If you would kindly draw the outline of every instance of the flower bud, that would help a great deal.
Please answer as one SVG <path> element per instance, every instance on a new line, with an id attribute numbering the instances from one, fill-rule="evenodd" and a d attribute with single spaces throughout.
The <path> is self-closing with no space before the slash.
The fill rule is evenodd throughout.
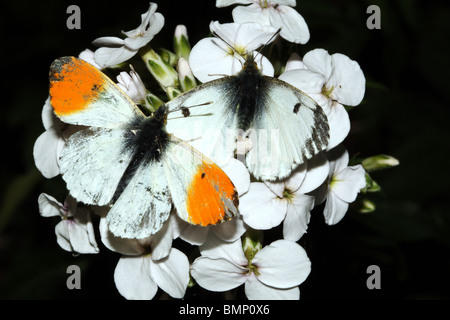
<path id="1" fill-rule="evenodd" d="M 174 99 L 174 98 L 182 93 L 179 89 L 172 87 L 167 87 L 166 89 L 166 93 L 169 99 L 170 100 Z"/>
<path id="2" fill-rule="evenodd" d="M 373 180 L 371 176 L 366 172 L 365 175 L 366 184 L 364 188 L 361 190 L 363 193 L 370 192 L 379 192 L 381 189 L 380 185 L 374 180 Z"/>
<path id="3" fill-rule="evenodd" d="M 359 212 L 362 213 L 369 213 L 375 211 L 376 207 L 374 202 L 368 199 L 363 199 L 360 201 L 360 205 Z"/>
<path id="4" fill-rule="evenodd" d="M 242 244 L 244 253 L 249 262 L 250 261 L 251 261 L 258 251 L 262 249 L 262 242 L 263 234 L 261 230 L 248 229 L 244 235 L 243 236 Z"/>
<path id="5" fill-rule="evenodd" d="M 148 112 L 148 113 L 152 113 L 156 111 L 160 106 L 164 104 L 164 103 L 160 98 L 155 95 L 151 93 L 148 93 L 145 98 L 145 107 Z"/>
<path id="6" fill-rule="evenodd" d="M 391 156 L 381 154 L 364 159 L 361 164 L 362 164 L 366 171 L 373 171 L 388 168 L 399 165 L 399 161 L 395 158 Z"/>
<path id="7" fill-rule="evenodd" d="M 167 91 L 167 88 L 172 87 L 178 87 L 178 75 L 174 68 L 166 61 L 152 49 L 148 50 L 142 57 L 142 58 L 146 65 L 148 69 L 163 89 Z"/>
<path id="8" fill-rule="evenodd" d="M 177 67 L 179 80 L 180 85 L 183 92 L 188 91 L 195 87 L 196 85 L 196 81 L 194 77 L 190 68 L 189 64 L 186 59 L 180 57 L 178 63 Z"/>
<path id="9" fill-rule="evenodd" d="M 120 73 L 117 77 L 118 85 L 134 102 L 139 103 L 144 102 L 146 95 L 146 89 L 141 79 L 137 73 L 133 70 L 131 70 L 130 73 L 124 71 Z"/>
<path id="10" fill-rule="evenodd" d="M 178 25 L 175 30 L 174 39 L 174 50 L 176 54 L 179 58 L 183 58 L 187 60 L 188 60 L 191 49 L 188 38 L 187 31 L 186 27 L 183 25 Z"/>

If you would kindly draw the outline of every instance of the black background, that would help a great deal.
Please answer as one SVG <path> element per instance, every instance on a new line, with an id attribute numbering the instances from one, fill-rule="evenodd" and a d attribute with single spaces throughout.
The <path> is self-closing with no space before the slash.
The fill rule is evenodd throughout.
<path id="1" fill-rule="evenodd" d="M 351 209 L 342 221 L 334 226 L 325 226 L 320 208 L 313 213 L 308 232 L 300 241 L 312 261 L 312 273 L 300 287 L 302 300 L 334 299 L 450 299 L 450 215 L 448 201 L 449 99 L 448 81 L 449 67 L 444 35 L 449 35 L 450 8 L 445 1 L 372 1 L 304 0 L 299 2 L 297 8 L 308 24 L 311 34 L 310 42 L 296 49 L 301 55 L 315 48 L 323 48 L 332 53 L 340 52 L 357 61 L 365 73 L 367 84 L 366 94 L 362 104 L 350 111 L 352 130 L 344 143 L 351 155 L 363 157 L 384 153 L 398 158 L 401 166 L 373 173 L 373 178 L 382 186 L 382 192 L 370 196 L 377 206 L 375 213 L 363 214 Z M 39 216 L 37 198 L 41 192 L 49 193 L 62 201 L 66 193 L 61 178 L 47 180 L 35 169 L 32 153 L 34 141 L 44 130 L 41 120 L 41 110 L 48 93 L 48 68 L 55 58 L 67 55 L 77 55 L 86 48 L 95 49 L 90 42 L 101 36 L 120 36 L 120 30 L 132 30 L 140 24 L 140 14 L 149 9 L 147 0 L 118 3 L 108 1 L 3 1 L 0 6 L 0 23 L 2 34 L 0 49 L 1 93 L 0 126 L 2 141 L 0 200 L 0 299 L 122 299 L 113 283 L 113 272 L 120 255 L 109 251 L 99 242 L 101 254 L 75 256 L 62 250 L 55 241 L 54 228 L 59 218 L 43 218 Z M 171 48 L 173 32 L 177 24 L 186 24 L 192 45 L 207 35 L 210 21 L 231 22 L 231 8 L 216 9 L 214 1 L 186 1 L 159 1 L 158 10 L 166 19 L 165 26 L 152 42 L 152 46 Z M 66 267 L 73 263 L 82 268 L 82 290 L 68 290 L 66 286 Z M 371 3 L 381 7 L 381 30 L 369 30 L 366 26 L 367 8 Z M 66 9 L 71 3 L 81 7 L 81 30 L 68 30 Z M 381 272 L 381 290 L 369 290 L 366 286 L 368 265 L 379 265 Z M 221 293 L 206 295 L 197 288 L 187 290 L 186 299 L 222 299 Z M 156 298 L 165 298 L 161 291 Z M 236 293 L 242 294 L 242 287 Z"/>

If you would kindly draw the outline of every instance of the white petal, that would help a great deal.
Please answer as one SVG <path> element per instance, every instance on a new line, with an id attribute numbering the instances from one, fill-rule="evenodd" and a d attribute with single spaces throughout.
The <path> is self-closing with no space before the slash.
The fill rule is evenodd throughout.
<path id="1" fill-rule="evenodd" d="M 152 236 L 151 244 L 151 248 L 152 260 L 156 261 L 167 257 L 171 251 L 173 237 L 172 236 L 172 225 L 168 219 L 162 227 L 156 234 Z"/>
<path id="2" fill-rule="evenodd" d="M 300 300 L 300 291 L 298 286 L 292 288 L 284 289 L 275 288 L 267 285 L 263 283 L 253 276 L 250 276 L 245 285 L 245 294 L 249 300 Z"/>
<path id="3" fill-rule="evenodd" d="M 302 185 L 305 178 L 307 174 L 307 165 L 306 163 L 297 167 L 285 181 L 285 185 L 287 189 L 291 192 L 296 192 L 300 187 Z"/>
<path id="4" fill-rule="evenodd" d="M 122 33 L 129 37 L 134 37 L 138 35 L 139 33 L 147 28 L 153 15 L 157 9 L 157 4 L 155 3 L 150 2 L 149 8 L 145 13 L 141 14 L 141 23 L 137 28 L 127 32 L 122 31 Z"/>
<path id="5" fill-rule="evenodd" d="M 46 131 L 39 136 L 35 142 L 33 149 L 33 153 L 35 164 L 39 171 L 41 172 L 43 176 L 49 179 L 54 177 L 60 174 L 60 169 L 58 163 L 58 159 L 57 155 L 60 142 L 64 142 L 61 136 L 61 132 L 52 127 Z"/>
<path id="6" fill-rule="evenodd" d="M 241 65 L 239 60 L 232 55 L 229 54 L 229 51 L 225 44 L 220 40 L 216 38 L 206 38 L 199 41 L 192 49 L 189 58 L 189 63 L 194 76 L 202 82 L 210 81 L 224 76 L 225 75 L 232 75 L 233 73 L 234 64 Z"/>
<path id="7" fill-rule="evenodd" d="M 288 204 L 286 217 L 283 223 L 283 238 L 287 240 L 298 241 L 306 231 L 310 220 L 310 212 L 314 206 L 314 197 L 306 195 L 299 194 L 295 194 L 291 204 Z"/>
<path id="8" fill-rule="evenodd" d="M 47 194 L 43 193 L 41 193 L 38 198 L 39 211 L 41 216 L 46 217 L 60 216 L 63 206 L 63 204 L 59 202 L 53 197 Z"/>
<path id="9" fill-rule="evenodd" d="M 206 239 L 209 232 L 209 228 L 190 224 L 180 219 L 180 224 L 183 224 L 183 229 L 182 229 L 180 234 L 180 238 L 189 243 L 192 245 L 200 245 L 204 243 Z"/>
<path id="10" fill-rule="evenodd" d="M 70 236 L 68 228 L 68 222 L 73 224 L 73 221 L 61 220 L 55 227 L 55 233 L 57 238 L 57 242 L 60 247 L 65 250 L 69 252 L 73 252 L 74 251 L 71 244 L 70 240 Z"/>
<path id="11" fill-rule="evenodd" d="M 100 47 L 106 46 L 109 47 L 119 47 L 123 45 L 124 45 L 124 40 L 120 38 L 116 37 L 106 36 L 108 37 L 101 37 L 96 39 L 91 43 L 94 45 Z"/>
<path id="12" fill-rule="evenodd" d="M 108 249 L 112 251 L 121 253 L 125 255 L 134 256 L 143 254 L 146 249 L 139 245 L 138 239 L 127 239 L 119 237 L 114 236 L 112 232 L 111 233 L 107 227 L 106 216 L 100 219 L 99 228 L 102 242 Z"/>
<path id="13" fill-rule="evenodd" d="M 320 186 L 327 179 L 329 171 L 329 164 L 327 159 L 324 153 L 320 152 L 319 154 L 308 160 L 306 164 L 307 168 L 306 175 L 300 187 L 296 192 L 303 193 L 308 193 L 314 190 Z"/>
<path id="14" fill-rule="evenodd" d="M 322 87 L 325 83 L 326 79 L 323 75 L 317 72 L 311 70 L 303 69 L 294 69 L 296 70 L 287 71 L 280 75 L 279 79 L 284 81 L 294 86 L 309 95 L 314 94 L 321 94 Z"/>
<path id="15" fill-rule="evenodd" d="M 189 262 L 185 254 L 175 248 L 172 248 L 168 257 L 157 262 L 153 261 L 151 267 L 151 276 L 160 288 L 174 298 L 181 298 L 184 296 L 189 280 Z"/>
<path id="16" fill-rule="evenodd" d="M 270 25 L 270 10 L 264 10 L 257 4 L 253 3 L 248 6 L 238 6 L 233 9 L 232 14 L 234 22 L 239 23 L 253 22 L 258 23 L 262 25 Z"/>
<path id="17" fill-rule="evenodd" d="M 218 238 L 213 234 L 209 233 L 207 240 L 199 249 L 202 256 L 210 258 L 220 258 L 225 259 L 232 262 L 235 266 L 244 266 L 248 264 L 248 261 L 244 254 L 240 238 L 233 242 L 226 242 Z"/>
<path id="18" fill-rule="evenodd" d="M 235 4 L 248 4 L 253 2 L 250 0 L 216 0 L 216 6 L 220 8 L 221 7 L 229 6 Z"/>
<path id="19" fill-rule="evenodd" d="M 229 221 L 227 221 L 218 225 L 211 227 L 211 231 L 219 238 L 225 241 L 232 242 L 237 240 L 246 232 L 247 228 L 241 216 L 235 217 Z"/>
<path id="20" fill-rule="evenodd" d="M 127 38 L 124 40 L 125 46 L 133 50 L 137 50 L 146 45 L 153 39 L 156 34 L 160 32 L 160 31 L 164 25 L 164 18 L 162 14 L 158 13 L 154 13 L 151 18 L 150 26 L 145 33 L 141 35 L 134 38 Z"/>
<path id="21" fill-rule="evenodd" d="M 222 169 L 227 175 L 233 183 L 237 190 L 239 197 L 249 191 L 250 185 L 250 174 L 248 170 L 244 164 L 240 161 L 236 159 L 229 159 L 231 160 L 221 167 Z"/>
<path id="22" fill-rule="evenodd" d="M 285 185 L 285 180 L 281 180 L 283 181 L 273 181 L 275 182 L 268 181 L 264 181 L 265 185 L 277 196 L 280 198 L 282 198 L 284 197 Z"/>
<path id="23" fill-rule="evenodd" d="M 342 54 L 334 54 L 331 56 L 334 69 L 327 83 L 330 87 L 334 87 L 332 94 L 333 99 L 336 100 L 345 105 L 354 106 L 358 105 L 363 99 L 365 91 L 365 77 L 358 63 L 352 60 L 348 57 Z"/>
<path id="24" fill-rule="evenodd" d="M 306 65 L 303 62 L 299 54 L 295 52 L 293 52 L 289 58 L 286 64 L 284 71 L 285 72 L 298 69 L 306 69 Z"/>
<path id="25" fill-rule="evenodd" d="M 292 7 L 296 6 L 296 0 L 273 0 L 271 1 L 272 5 L 276 4 L 281 5 L 287 5 Z"/>
<path id="26" fill-rule="evenodd" d="M 238 47 L 245 47 L 245 53 L 253 51 L 257 49 L 266 44 L 268 44 L 274 40 L 273 36 L 276 32 L 278 30 L 270 26 L 264 26 L 259 23 L 249 22 L 251 23 L 245 23 L 239 24 L 236 32 L 234 36 L 234 45 Z"/>
<path id="27" fill-rule="evenodd" d="M 226 291 L 238 287 L 246 281 L 247 277 L 247 269 L 236 265 L 230 261 L 223 258 L 211 258 L 202 256 L 196 259 L 193 263 L 191 269 L 191 275 L 200 286 L 211 291 Z"/>
<path id="28" fill-rule="evenodd" d="M 257 252 L 251 263 L 258 267 L 260 274 L 257 279 L 265 284 L 277 288 L 283 288 L 285 289 L 297 286 L 305 280 L 311 271 L 311 263 L 304 249 L 295 242 L 286 240 L 277 240 Z"/>
<path id="29" fill-rule="evenodd" d="M 330 175 L 341 171 L 347 167 L 348 165 L 349 159 L 349 155 L 346 149 L 341 145 L 340 145 L 328 151 L 327 151 L 326 155 L 329 161 L 330 167 Z"/>
<path id="30" fill-rule="evenodd" d="M 83 208 L 79 208 L 74 216 L 74 221 L 66 220 L 68 230 L 70 239 L 71 246 L 75 252 L 83 254 L 94 253 L 98 253 L 99 251 L 97 244 L 94 237 L 94 231 L 90 217 L 89 211 Z"/>
<path id="31" fill-rule="evenodd" d="M 350 119 L 348 114 L 343 105 L 334 101 L 331 106 L 330 110 L 327 114 L 328 121 L 330 129 L 330 138 L 329 143 L 327 148 L 328 150 L 333 148 L 340 144 L 347 136 L 350 131 Z"/>
<path id="32" fill-rule="evenodd" d="M 270 24 L 277 29 L 281 27 L 280 36 L 289 41 L 295 43 L 305 44 L 310 38 L 310 33 L 307 25 L 303 17 L 294 9 L 288 6 L 280 5 L 275 9 L 270 10 Z"/>
<path id="33" fill-rule="evenodd" d="M 94 57 L 94 53 L 93 51 L 89 49 L 84 49 L 78 56 L 79 58 L 89 63 L 98 69 L 100 69 L 100 65 L 99 67 L 95 62 Z"/>
<path id="34" fill-rule="evenodd" d="M 357 195 L 360 191 L 366 184 L 365 175 L 365 171 L 361 165 L 357 165 L 348 167 L 334 175 L 333 180 L 336 180 L 331 187 L 334 194 L 342 200 L 349 203 L 355 201 Z"/>
<path id="35" fill-rule="evenodd" d="M 282 198 L 281 200 L 273 193 L 270 190 L 264 183 L 256 182 L 255 183 L 251 183 L 249 192 L 240 198 L 240 212 L 243 216 L 244 222 L 254 229 L 265 230 L 279 225 L 284 218 L 286 213 L 286 207 L 287 203 Z"/>
<path id="36" fill-rule="evenodd" d="M 48 97 L 45 102 L 42 111 L 41 116 L 44 127 L 47 130 L 53 127 L 56 131 L 62 131 L 67 125 L 67 124 L 61 121 L 54 113 L 53 108 L 51 105 L 50 101 L 50 97 Z"/>
<path id="37" fill-rule="evenodd" d="M 323 213 L 325 218 L 325 222 L 329 225 L 333 225 L 337 223 L 344 217 L 346 212 L 347 212 L 349 204 L 348 203 L 343 201 L 337 197 L 336 197 L 331 191 L 326 199 L 326 202 Z"/>
<path id="38" fill-rule="evenodd" d="M 308 69 L 319 73 L 323 75 L 327 79 L 329 78 L 333 70 L 332 58 L 326 50 L 322 49 L 315 49 L 310 51 L 304 55 L 303 60 L 304 64 L 306 65 Z"/>
<path id="39" fill-rule="evenodd" d="M 96 50 L 94 56 L 95 61 L 101 68 L 110 67 L 126 61 L 135 55 L 138 51 L 129 49 L 123 46 L 118 48 L 114 48 L 102 47 Z"/>
<path id="40" fill-rule="evenodd" d="M 291 193 L 297 191 L 301 185 L 306 175 L 306 163 L 301 165 L 294 170 L 289 177 L 283 180 L 279 181 L 272 182 L 268 181 L 264 181 L 267 187 L 280 198 L 285 198 L 284 192 L 287 188 Z"/>
<path id="41" fill-rule="evenodd" d="M 115 284 L 120 294 L 127 299 L 132 300 L 151 300 L 155 295 L 158 288 L 156 284 L 150 276 L 150 268 L 151 260 L 150 256 L 138 256 L 134 257 L 122 256 L 120 259 L 115 269 L 114 276 Z"/>

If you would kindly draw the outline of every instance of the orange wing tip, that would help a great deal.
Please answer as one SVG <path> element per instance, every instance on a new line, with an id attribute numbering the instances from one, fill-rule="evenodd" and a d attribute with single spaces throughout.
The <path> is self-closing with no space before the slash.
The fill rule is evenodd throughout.
<path id="1" fill-rule="evenodd" d="M 193 224 L 203 226 L 214 225 L 230 219 L 237 214 L 238 202 L 238 197 L 237 192 L 233 184 L 229 178 L 217 165 L 203 162 L 198 168 L 188 188 L 188 194 L 186 202 L 188 217 L 188 221 Z"/>
<path id="2" fill-rule="evenodd" d="M 51 66 L 49 75 L 50 83 L 50 99 L 56 115 L 61 116 L 73 114 L 87 108 L 92 100 L 97 99 L 106 83 L 104 75 L 97 69 L 88 63 L 80 59 L 73 57 L 63 57 L 54 61 Z"/>

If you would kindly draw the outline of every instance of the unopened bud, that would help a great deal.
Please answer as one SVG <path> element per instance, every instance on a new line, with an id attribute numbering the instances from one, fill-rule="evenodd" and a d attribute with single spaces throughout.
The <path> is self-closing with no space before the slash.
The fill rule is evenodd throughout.
<path id="1" fill-rule="evenodd" d="M 169 87 L 174 87 L 178 86 L 178 75 L 174 68 L 165 60 L 152 49 L 148 50 L 142 57 L 142 58 L 146 65 L 148 69 L 164 90 L 165 90 Z"/>
<path id="2" fill-rule="evenodd" d="M 196 81 L 192 73 L 191 69 L 187 60 L 181 57 L 179 59 L 177 67 L 180 86 L 183 92 L 188 91 L 195 87 L 196 85 Z"/>
<path id="3" fill-rule="evenodd" d="M 188 38 L 187 31 L 186 27 L 183 25 L 178 25 L 175 30 L 174 39 L 174 49 L 175 53 L 179 58 L 183 58 L 187 60 L 188 60 L 191 49 Z"/>
<path id="4" fill-rule="evenodd" d="M 399 161 L 395 158 L 391 156 L 381 154 L 364 159 L 361 164 L 362 164 L 366 171 L 373 171 L 388 168 L 399 165 Z"/>

